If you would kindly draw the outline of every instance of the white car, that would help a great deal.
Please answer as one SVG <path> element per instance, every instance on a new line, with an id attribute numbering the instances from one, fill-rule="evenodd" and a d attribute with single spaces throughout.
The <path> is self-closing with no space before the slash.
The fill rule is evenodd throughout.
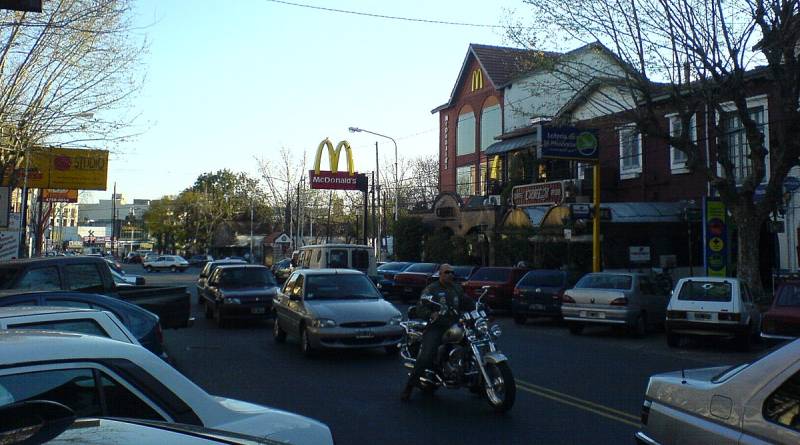
<path id="1" fill-rule="evenodd" d="M 209 395 L 199 387 L 162 360 L 139 346 L 88 335 L 60 332 L 32 331 L 0 331 L 0 406 L 27 400 L 43 399 L 62 403 L 74 411 L 78 417 L 122 417 L 175 422 L 212 428 L 295 444 L 333 444 L 333 439 L 328 426 L 307 417 L 242 401 Z"/>
<path id="2" fill-rule="evenodd" d="M 149 257 L 143 261 L 143 265 L 144 269 L 149 272 L 163 270 L 169 270 L 173 272 L 179 271 L 184 272 L 189 266 L 189 262 L 182 257 L 177 255 L 161 255 L 154 258 Z"/>
<path id="3" fill-rule="evenodd" d="M 691 444 L 738 445 L 745 444 L 800 444 L 800 340 L 796 340 L 753 362 L 735 366 L 676 371 L 651 377 L 646 392 L 642 413 L 642 426 L 636 437 L 637 443 L 646 445 Z"/>
<path id="4" fill-rule="evenodd" d="M 117 317 L 110 313 L 102 310 L 66 307 L 28 306 L 8 306 L 0 308 L 0 329 L 27 330 L 46 330 L 70 332 L 100 336 L 136 345 L 140 345 L 133 334 L 127 329 Z"/>

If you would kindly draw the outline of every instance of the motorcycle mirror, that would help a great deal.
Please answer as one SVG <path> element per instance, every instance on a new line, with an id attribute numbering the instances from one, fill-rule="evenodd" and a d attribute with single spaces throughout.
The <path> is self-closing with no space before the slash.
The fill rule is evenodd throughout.
<path id="1" fill-rule="evenodd" d="M 491 286 L 487 285 L 485 285 L 481 287 L 481 289 L 486 290 L 492 289 L 491 288 Z"/>

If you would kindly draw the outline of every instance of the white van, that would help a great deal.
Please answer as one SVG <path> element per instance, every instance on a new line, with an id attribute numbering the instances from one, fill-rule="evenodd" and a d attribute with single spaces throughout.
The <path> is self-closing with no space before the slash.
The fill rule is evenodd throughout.
<path id="1" fill-rule="evenodd" d="M 376 264 L 374 253 L 371 247 L 365 245 L 345 244 L 325 244 L 321 245 L 313 245 L 301 247 L 298 262 L 298 268 L 311 269 L 336 268 L 354 269 L 363 272 L 371 278 L 377 277 Z"/>

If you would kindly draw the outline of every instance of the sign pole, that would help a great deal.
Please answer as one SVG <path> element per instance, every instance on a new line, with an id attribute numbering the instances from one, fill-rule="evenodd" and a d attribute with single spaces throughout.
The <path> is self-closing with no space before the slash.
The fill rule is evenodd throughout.
<path id="1" fill-rule="evenodd" d="M 601 267 L 600 256 L 600 218 L 601 214 L 600 205 L 600 172 L 599 163 L 595 163 L 593 167 L 593 191 L 594 209 L 595 209 L 593 217 L 593 234 L 592 243 L 593 249 L 592 253 L 593 263 L 593 272 L 600 272 Z"/>

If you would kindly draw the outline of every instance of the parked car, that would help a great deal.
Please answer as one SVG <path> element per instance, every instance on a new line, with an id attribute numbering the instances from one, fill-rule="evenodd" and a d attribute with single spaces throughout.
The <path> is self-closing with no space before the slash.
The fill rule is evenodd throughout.
<path id="1" fill-rule="evenodd" d="M 142 256 L 137 252 L 129 252 L 125 257 L 122 262 L 133 264 L 137 264 L 142 262 Z"/>
<path id="2" fill-rule="evenodd" d="M 0 406 L 16 402 L 41 399 L 50 400 L 66 405 L 80 417 L 108 416 L 182 423 L 261 437 L 275 441 L 296 444 L 333 444 L 330 429 L 320 422 L 298 415 L 242 401 L 209 395 L 171 366 L 141 347 L 96 336 L 38 331 L 0 331 L 0 385 Z"/>
<path id="3" fill-rule="evenodd" d="M 414 263 L 408 262 L 389 262 L 377 267 L 376 272 L 378 276 L 378 280 L 376 284 L 377 287 L 384 296 L 388 296 L 392 294 L 394 286 L 394 278 L 396 274 L 403 271 Z"/>
<path id="4" fill-rule="evenodd" d="M 466 294 L 476 299 L 481 294 L 483 286 L 490 286 L 484 300 L 491 309 L 511 309 L 511 305 L 514 288 L 518 281 L 527 273 L 528 269 L 507 267 L 482 267 L 473 273 L 469 280 L 464 283 L 464 289 Z"/>
<path id="5" fill-rule="evenodd" d="M 346 244 L 324 244 L 322 245 L 316 245 L 304 246 L 300 248 L 297 267 L 308 269 L 323 269 L 330 268 L 335 269 L 339 268 L 352 269 L 360 271 L 376 281 L 378 276 L 376 269 L 375 256 L 372 248 L 366 245 Z"/>
<path id="6" fill-rule="evenodd" d="M 226 327 L 231 319 L 264 319 L 272 316 L 272 302 L 278 291 L 277 283 L 268 267 L 257 265 L 229 265 L 218 266 L 209 278 L 203 297 L 205 301 L 205 316 L 209 319 L 213 317 L 219 327 Z"/>
<path id="7" fill-rule="evenodd" d="M 778 287 L 775 293 L 775 297 L 769 309 L 762 315 L 761 332 L 761 337 L 773 340 L 791 340 L 800 337 L 800 281 L 792 280 L 781 283 Z"/>
<path id="8" fill-rule="evenodd" d="M 561 307 L 563 295 L 567 288 L 571 287 L 566 270 L 531 270 L 522 277 L 513 290 L 512 305 L 512 314 L 514 321 L 518 324 L 524 324 L 529 316 L 544 316 L 558 319 L 562 318 Z"/>
<path id="9" fill-rule="evenodd" d="M 63 290 L 103 294 L 138 305 L 158 315 L 163 328 L 175 328 L 186 327 L 191 324 L 191 296 L 184 286 L 117 286 L 105 261 L 101 258 L 85 256 L 68 256 L 18 260 L 0 263 L 0 290 L 10 290 L 27 291 L 40 290 L 44 291 Z"/>
<path id="10" fill-rule="evenodd" d="M 395 355 L 405 330 L 400 325 L 403 316 L 392 304 L 384 300 L 370 279 L 363 272 L 341 269 L 304 269 L 293 273 L 273 302 L 276 316 L 273 329 L 273 337 L 278 342 L 284 342 L 288 333 L 299 337 L 301 351 L 306 355 L 311 355 L 316 350 L 324 348 L 385 348 L 388 353 Z"/>
<path id="11" fill-rule="evenodd" d="M 198 254 L 200 255 L 195 255 L 191 256 L 188 260 L 189 265 L 192 266 L 204 267 L 206 263 L 211 262 L 209 261 L 214 261 L 213 257 L 210 255 Z"/>
<path id="12" fill-rule="evenodd" d="M 36 292 L 20 293 L 6 292 L 0 293 L 0 307 L 31 306 L 63 307 L 102 310 L 112 314 L 132 333 L 138 343 L 156 355 L 166 359 L 167 357 L 163 344 L 163 337 L 162 326 L 158 316 L 136 305 L 102 295 L 60 291 L 58 292 Z"/>
<path id="13" fill-rule="evenodd" d="M 91 335 L 96 335 L 138 345 L 138 341 L 135 337 L 122 323 L 119 319 L 109 312 L 93 309 L 86 309 L 70 307 L 40 306 L 7 306 L 0 308 L 0 329 L 27 330 L 43 330 L 73 332 Z"/>
<path id="14" fill-rule="evenodd" d="M 472 275 L 480 267 L 476 266 L 469 266 L 457 265 L 452 267 L 454 274 L 454 281 L 463 285 Z M 438 269 L 428 278 L 428 284 L 432 283 L 439 280 L 439 271 Z"/>
<path id="15" fill-rule="evenodd" d="M 796 340 L 752 362 L 730 367 L 718 367 L 678 371 L 652 376 L 648 383 L 642 409 L 641 428 L 636 434 L 638 444 L 767 444 L 800 444 L 800 340 Z"/>
<path id="16" fill-rule="evenodd" d="M 271 269 L 276 279 L 279 283 L 284 283 L 293 270 L 293 267 L 290 258 L 286 258 L 281 260 L 274 264 Z"/>
<path id="17" fill-rule="evenodd" d="M 563 319 L 567 322 L 571 334 L 580 334 L 586 324 L 596 324 L 625 327 L 635 336 L 644 336 L 650 325 L 663 323 L 668 300 L 668 291 L 657 285 L 649 275 L 637 273 L 613 272 L 587 273 L 576 284 L 574 288 L 565 291 L 561 307 Z"/>
<path id="18" fill-rule="evenodd" d="M 142 263 L 145 270 L 149 272 L 165 270 L 170 270 L 172 273 L 177 271 L 184 272 L 189 267 L 189 263 L 182 257 L 177 255 L 161 255 L 152 259 L 145 259 L 143 263 Z"/>
<path id="19" fill-rule="evenodd" d="M 410 266 L 404 271 L 395 274 L 392 297 L 399 298 L 404 302 L 419 299 L 421 292 L 427 285 L 431 276 L 438 270 L 440 264 L 434 263 L 415 263 Z"/>
<path id="20" fill-rule="evenodd" d="M 241 264 L 248 264 L 242 260 L 233 260 L 225 259 L 223 260 L 217 260 L 206 263 L 206 264 L 201 271 L 198 277 L 196 288 L 198 299 L 198 303 L 201 304 L 205 302 L 207 289 L 207 281 L 216 268 L 222 265 Z"/>
<path id="21" fill-rule="evenodd" d="M 113 269 L 110 269 L 110 272 L 116 285 L 119 286 L 130 286 L 145 285 L 146 281 L 144 277 L 139 275 L 134 275 L 122 274 Z"/>
<path id="22" fill-rule="evenodd" d="M 761 315 L 746 283 L 734 278 L 700 277 L 692 277 L 679 280 L 669 302 L 666 319 L 666 334 L 668 345 L 672 347 L 678 347 L 683 336 L 702 336 L 735 337 L 738 347 L 744 350 L 749 349 L 753 340 L 759 335 Z"/>

